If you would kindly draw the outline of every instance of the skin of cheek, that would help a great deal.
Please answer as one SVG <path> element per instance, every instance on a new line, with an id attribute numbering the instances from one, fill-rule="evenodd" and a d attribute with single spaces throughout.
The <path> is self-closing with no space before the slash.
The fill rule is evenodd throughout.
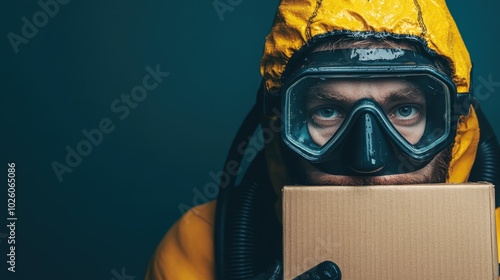
<path id="1" fill-rule="evenodd" d="M 312 139 L 317 145 L 322 146 L 327 142 L 334 133 L 335 132 L 330 132 L 326 130 L 324 131 L 320 131 L 320 130 L 313 127 L 311 126 L 313 125 L 308 125 L 308 130 L 310 134 Z"/>
<path id="2" fill-rule="evenodd" d="M 423 136 L 425 129 L 426 124 L 426 120 L 424 117 L 419 123 L 410 127 L 404 127 L 400 128 L 396 127 L 398 131 L 408 142 L 412 144 L 416 144 Z"/>

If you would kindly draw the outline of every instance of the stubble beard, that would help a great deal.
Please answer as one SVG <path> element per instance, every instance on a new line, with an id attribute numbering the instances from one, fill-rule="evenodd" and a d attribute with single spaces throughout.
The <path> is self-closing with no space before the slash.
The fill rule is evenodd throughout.
<path id="1" fill-rule="evenodd" d="M 304 185 L 320 185 L 343 186 L 388 185 L 418 184 L 431 183 L 445 183 L 448 175 L 448 170 L 451 159 L 452 144 L 436 155 L 427 165 L 422 168 L 409 173 L 389 175 L 379 176 L 350 176 L 334 175 L 323 172 L 301 159 L 296 161 L 296 163 L 289 166 L 291 176 L 297 184 Z"/>

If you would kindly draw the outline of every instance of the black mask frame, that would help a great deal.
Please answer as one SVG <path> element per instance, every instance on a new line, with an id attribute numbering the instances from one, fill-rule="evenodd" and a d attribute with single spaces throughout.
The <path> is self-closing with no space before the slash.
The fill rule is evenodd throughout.
<path id="1" fill-rule="evenodd" d="M 435 66 L 432 60 L 425 56 L 412 50 L 400 49 L 372 48 L 361 49 L 345 49 L 313 52 L 305 56 L 301 63 L 295 66 L 291 72 L 289 67 L 283 76 L 283 85 L 278 93 L 266 93 L 264 104 L 265 113 L 269 113 L 270 109 L 276 108 L 285 115 L 282 119 L 282 138 L 287 147 L 315 166 L 328 173 L 342 175 L 381 175 L 406 173 L 423 167 L 437 154 L 453 142 L 460 116 L 467 115 L 470 105 L 470 93 L 457 93 L 455 85 L 449 76 Z M 341 144 L 329 145 L 328 151 L 322 151 L 320 154 L 306 150 L 290 137 L 290 133 L 287 129 L 287 119 L 289 112 L 286 107 L 287 90 L 295 83 L 302 78 L 317 75 L 325 75 L 357 78 L 372 77 L 405 77 L 413 75 L 426 75 L 431 76 L 445 85 L 449 92 L 448 105 L 449 111 L 446 135 L 430 149 L 421 152 L 417 152 L 406 145 L 401 145 L 402 141 L 391 131 L 377 112 L 376 108 L 368 101 L 363 101 L 367 118 L 364 124 L 357 124 L 358 128 L 368 124 L 374 125 L 375 131 L 368 138 L 378 138 L 376 142 L 370 143 L 356 143 L 356 138 L 343 135 L 335 141 L 344 140 Z M 378 150 L 371 157 L 365 152 L 360 152 L 357 156 L 351 153 L 342 155 L 341 151 L 359 151 L 376 145 Z M 346 125 L 343 131 L 353 131 L 353 125 Z M 411 166 L 411 168 L 400 168 L 403 166 Z"/>

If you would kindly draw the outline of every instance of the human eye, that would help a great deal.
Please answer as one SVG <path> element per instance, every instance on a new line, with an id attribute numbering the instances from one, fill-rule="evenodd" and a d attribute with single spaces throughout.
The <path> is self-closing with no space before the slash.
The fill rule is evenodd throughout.
<path id="1" fill-rule="evenodd" d="M 332 119 L 340 116 L 340 112 L 336 109 L 331 107 L 326 107 L 324 108 L 320 108 L 314 111 L 314 114 L 318 117 L 324 119 Z"/>
<path id="2" fill-rule="evenodd" d="M 389 114 L 389 118 L 394 125 L 401 126 L 411 126 L 416 124 L 421 121 L 424 114 L 422 106 L 418 104 L 404 104 L 395 107 Z"/>
<path id="3" fill-rule="evenodd" d="M 399 118 L 406 119 L 413 117 L 414 115 L 418 113 L 418 111 L 416 107 L 412 106 L 402 106 L 396 109 L 395 116 Z"/>
<path id="4" fill-rule="evenodd" d="M 324 106 L 318 107 L 311 109 L 309 114 L 310 116 L 309 118 L 313 125 L 320 127 L 329 127 L 338 125 L 338 123 L 342 121 L 343 115 L 340 109 L 334 106 L 330 105 L 326 105 Z"/>

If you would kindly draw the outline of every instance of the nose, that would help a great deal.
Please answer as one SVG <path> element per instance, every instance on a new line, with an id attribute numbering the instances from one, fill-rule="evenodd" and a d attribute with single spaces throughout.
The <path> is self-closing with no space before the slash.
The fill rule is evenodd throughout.
<path id="1" fill-rule="evenodd" d="M 394 153 L 389 142 L 383 132 L 374 116 L 369 111 L 357 117 L 357 118 L 351 128 L 342 153 L 342 158 L 346 165 L 356 173 L 365 174 L 371 174 L 381 171 L 387 164 Z"/>

